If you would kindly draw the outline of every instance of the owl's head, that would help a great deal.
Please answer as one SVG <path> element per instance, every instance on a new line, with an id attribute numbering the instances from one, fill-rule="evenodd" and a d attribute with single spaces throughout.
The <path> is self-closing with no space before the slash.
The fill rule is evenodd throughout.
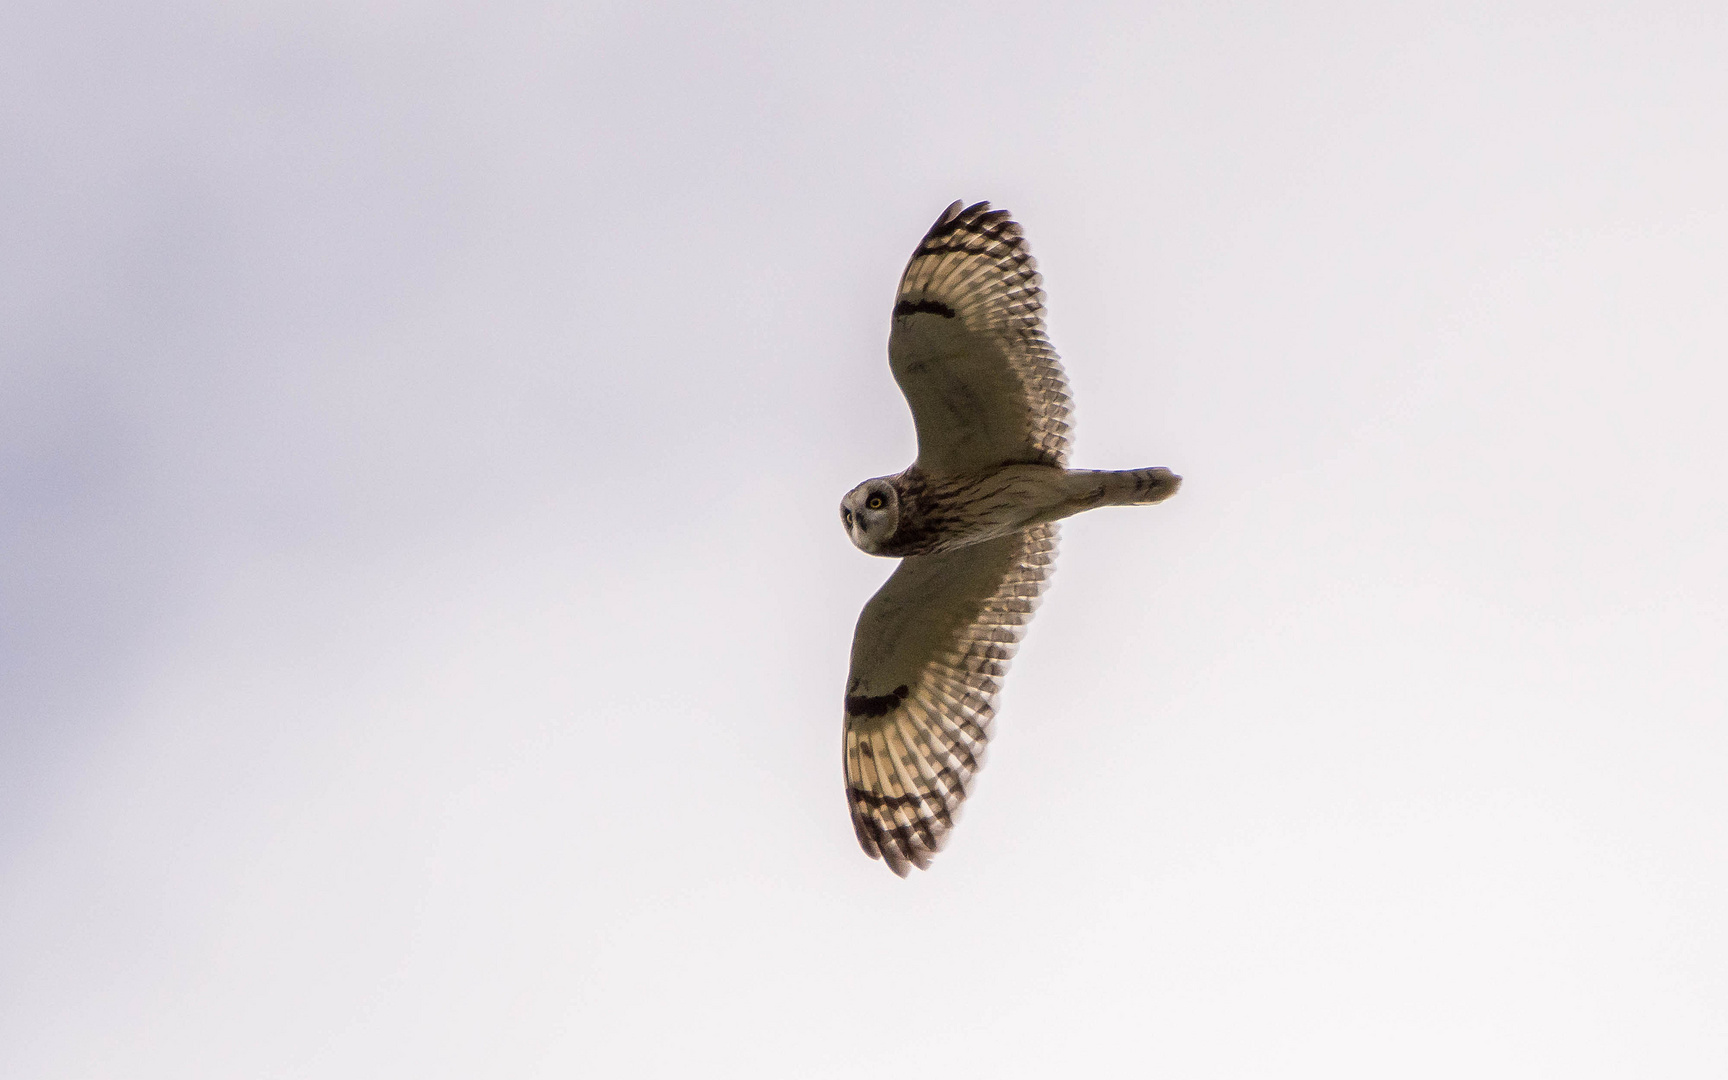
<path id="1" fill-rule="evenodd" d="M 882 548 L 896 532 L 899 522 L 898 492 L 888 478 L 873 478 L 858 485 L 843 498 L 840 509 L 843 524 L 851 540 L 859 549 L 871 554 L 879 554 Z"/>

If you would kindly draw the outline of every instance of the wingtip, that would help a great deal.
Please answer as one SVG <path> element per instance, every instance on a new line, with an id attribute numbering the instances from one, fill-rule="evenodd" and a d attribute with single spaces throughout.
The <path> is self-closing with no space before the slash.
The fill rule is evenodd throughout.
<path id="1" fill-rule="evenodd" d="M 962 199 L 951 202 L 926 233 L 925 240 L 929 241 L 942 236 L 957 228 L 966 227 L 986 219 L 993 221 L 1010 219 L 1011 215 L 1006 210 L 993 210 L 989 201 L 982 201 L 966 205 Z"/>
<path id="2" fill-rule="evenodd" d="M 896 841 L 885 838 L 886 842 L 881 843 L 880 848 L 882 855 L 888 866 L 897 876 L 903 879 L 908 876 L 912 863 L 908 858 L 901 844 Z"/>

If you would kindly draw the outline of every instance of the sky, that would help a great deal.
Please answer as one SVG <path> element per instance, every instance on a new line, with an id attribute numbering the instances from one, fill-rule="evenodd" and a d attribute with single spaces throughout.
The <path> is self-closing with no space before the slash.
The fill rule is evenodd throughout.
<path id="1" fill-rule="evenodd" d="M 1728 375 L 1728 16 L 1719 4 L 674 4 L 16 1 L 0 15 L 0 749 L 0 1074 L 20 1078 L 752 1076 L 1672 1077 L 1728 1074 Z M 891 566 L 850 546 L 835 511 L 850 486 L 912 461 L 912 423 L 885 364 L 892 289 L 916 240 L 952 199 L 991 200 L 1025 224 L 1076 399 L 1076 467 L 1171 466 L 1186 484 L 1161 507 L 1099 511 L 1066 522 L 1053 585 L 1006 682 L 989 762 L 945 853 L 904 882 L 857 850 L 841 790 L 840 707 L 853 621 Z"/>

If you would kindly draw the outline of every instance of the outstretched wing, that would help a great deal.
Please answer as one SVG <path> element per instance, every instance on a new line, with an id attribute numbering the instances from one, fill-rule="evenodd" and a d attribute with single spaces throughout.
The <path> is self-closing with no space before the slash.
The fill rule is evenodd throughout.
<path id="1" fill-rule="evenodd" d="M 927 869 L 931 856 L 942 847 L 984 756 L 1000 685 L 1050 575 L 1056 552 L 1057 526 L 1050 524 L 939 554 L 908 557 L 864 608 L 855 632 L 845 703 L 844 758 L 848 799 L 858 840 L 869 856 L 885 858 L 896 874 L 905 877 L 911 865 Z"/>
<path id="2" fill-rule="evenodd" d="M 1012 462 L 1066 465 L 1071 401 L 1065 373 L 1044 331 L 1041 280 L 1019 224 L 984 201 L 964 209 L 955 201 L 919 243 L 901 279 L 894 308 L 889 349 L 891 369 L 913 412 L 919 447 L 918 464 L 928 473 L 964 472 Z"/>

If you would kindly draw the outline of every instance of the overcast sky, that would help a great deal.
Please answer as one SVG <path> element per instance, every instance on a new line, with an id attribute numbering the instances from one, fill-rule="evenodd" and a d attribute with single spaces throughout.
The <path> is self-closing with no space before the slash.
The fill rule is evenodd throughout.
<path id="1" fill-rule="evenodd" d="M 951 5 L 245 2 L 115 4 L 11 0 L 0 27 L 0 1075 L 22 1078 L 751 1076 L 1722 1077 L 1728 1067 L 1728 15 L 1720 4 Z M 840 702 L 856 612 L 892 567 L 847 543 L 835 507 L 852 484 L 910 463 L 913 429 L 884 357 L 892 290 L 915 241 L 952 199 L 990 199 L 1022 220 L 1047 279 L 1051 334 L 1076 390 L 1076 467 L 1172 466 L 1187 482 L 1159 508 L 1098 511 L 1067 523 L 1054 583 L 1007 683 L 989 763 L 945 854 L 904 882 L 857 850 L 841 791 Z"/>

